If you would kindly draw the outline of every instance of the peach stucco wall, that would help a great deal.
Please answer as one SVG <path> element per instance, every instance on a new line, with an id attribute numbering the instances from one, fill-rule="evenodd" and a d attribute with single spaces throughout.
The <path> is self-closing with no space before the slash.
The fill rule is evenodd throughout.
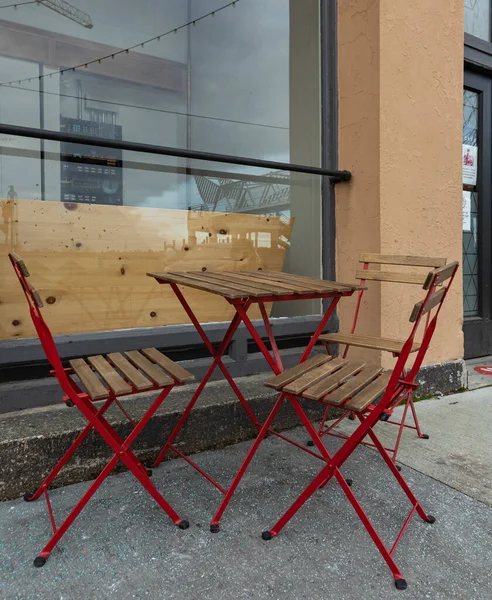
<path id="1" fill-rule="evenodd" d="M 347 185 L 338 185 L 336 191 L 337 247 L 337 276 L 341 281 L 352 280 L 360 251 L 408 255 L 445 256 L 450 260 L 461 260 L 461 161 L 463 62 L 463 0 L 339 0 L 339 168 L 352 170 L 353 180 Z M 408 298 L 409 286 L 371 283 L 361 314 L 361 332 L 405 338 L 409 331 L 408 315 L 413 301 L 422 297 L 422 290 L 414 286 Z M 425 362 L 440 362 L 463 357 L 461 272 L 442 311 L 437 331 Z M 346 302 L 340 308 L 341 330 L 346 330 L 350 323 L 354 303 Z"/>

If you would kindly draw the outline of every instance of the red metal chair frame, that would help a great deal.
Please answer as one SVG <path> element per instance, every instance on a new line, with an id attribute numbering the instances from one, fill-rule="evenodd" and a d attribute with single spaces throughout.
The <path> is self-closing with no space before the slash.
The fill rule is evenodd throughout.
<path id="1" fill-rule="evenodd" d="M 436 519 L 431 515 L 427 514 L 403 478 L 373 429 L 382 415 L 398 395 L 405 395 L 416 387 L 415 378 L 420 368 L 435 330 L 441 307 L 458 269 L 458 263 L 451 263 L 452 272 L 449 281 L 438 304 L 433 304 L 436 308 L 434 316 L 426 323 L 421 347 L 411 368 L 405 374 L 405 369 L 419 324 L 423 315 L 436 297 L 435 290 L 438 273 L 434 275 L 426 296 L 420 305 L 410 336 L 404 345 L 380 402 L 365 413 L 357 415 L 360 425 L 344 442 L 341 448 L 332 455 L 326 450 L 320 435 L 301 406 L 296 396 L 282 392 L 266 421 L 263 425 L 241 468 L 241 477 L 269 431 L 274 419 L 285 399 L 289 400 L 326 463 L 324 467 L 287 510 L 272 528 L 262 533 L 262 539 L 269 540 L 276 536 L 310 497 L 319 489 L 325 486 L 333 476 L 338 482 L 381 554 L 393 574 L 395 584 L 398 589 L 406 589 L 407 584 L 393 558 L 394 553 L 415 511 L 425 522 L 434 523 Z M 390 549 L 386 546 L 341 473 L 341 468 L 367 435 L 369 437 L 412 505 L 412 508 Z"/>
<path id="2" fill-rule="evenodd" d="M 429 439 L 429 434 L 422 433 L 413 397 L 413 389 L 409 389 L 407 394 L 395 397 L 381 417 L 381 421 L 389 424 L 398 425 L 398 431 L 394 446 L 391 448 L 385 446 L 385 450 L 391 454 L 391 458 L 395 463 L 404 429 L 412 429 L 416 431 L 418 437 L 422 439 Z M 320 436 L 328 435 L 345 439 L 348 437 L 334 431 L 340 423 L 346 419 L 352 420 L 357 419 L 355 415 L 349 412 L 344 414 L 328 427 L 324 428 L 330 412 L 330 407 L 328 406 L 324 414 L 318 430 Z M 358 291 L 356 305 L 350 331 L 351 334 L 355 333 L 357 327 L 363 296 L 367 290 L 366 286 L 367 282 L 363 277 L 359 279 L 360 285 L 365 287 Z M 403 413 L 399 420 L 391 420 L 394 410 L 403 403 L 404 405 Z M 346 344 L 341 356 L 346 359 L 351 344 Z M 409 408 L 412 414 L 414 424 L 409 424 L 406 422 Z M 374 261 L 364 261 L 362 270 L 367 271 L 370 265 Z M 322 342 L 329 354 L 332 354 L 328 343 Z M 372 447 L 376 447 L 371 442 L 363 442 L 363 444 Z M 430 318 L 430 312 L 426 317 L 426 326 L 428 326 Z M 398 263 L 384 263 L 379 264 L 396 264 Z M 308 444 L 312 445 L 311 440 Z"/>
<path id="3" fill-rule="evenodd" d="M 71 370 L 64 368 L 53 338 L 40 310 L 43 305 L 38 293 L 29 283 L 26 278 L 30 275 L 22 260 L 14 253 L 10 253 L 9 257 L 27 300 L 32 320 L 47 358 L 65 395 L 63 399 L 68 406 L 76 406 L 88 422 L 86 426 L 43 482 L 35 493 L 24 494 L 24 500 L 29 502 L 38 499 L 41 495 L 45 496 L 53 533 L 48 542 L 34 561 L 34 566 L 39 567 L 43 566 L 51 552 L 100 486 L 120 461 L 124 464 L 169 517 L 181 529 L 187 529 L 189 525 L 188 521 L 182 519 L 158 491 L 149 477 L 151 473 L 136 456 L 130 448 L 151 418 L 164 401 L 176 383 L 163 388 L 153 387 L 162 390 L 137 424 L 133 420 L 112 392 L 98 409 L 87 393 L 83 392 L 68 375 Z M 63 467 L 92 430 L 97 431 L 114 453 L 111 459 L 59 527 L 56 524 L 49 496 L 48 489 Z M 126 439 L 122 439 L 103 415 L 114 402 L 134 427 Z M 129 395 L 139 392 L 132 386 L 133 390 Z"/>
<path id="4" fill-rule="evenodd" d="M 241 322 L 245 325 L 273 372 L 278 374 L 284 371 L 281 358 L 268 316 L 265 304 L 272 302 L 328 298 L 332 299 L 330 305 L 322 317 L 318 326 L 300 359 L 299 364 L 306 360 L 327 324 L 341 297 L 352 295 L 353 291 L 347 292 L 333 292 L 297 295 L 290 294 L 250 298 L 246 300 L 240 299 L 227 300 L 235 309 L 235 314 L 217 351 L 213 346 L 186 299 L 176 283 L 159 281 L 163 284 L 169 284 L 213 358 L 212 362 L 170 436 L 157 457 L 153 466 L 158 466 L 169 451 L 173 451 L 187 462 L 222 493 L 224 497 L 211 522 L 210 529 L 213 534 L 220 531 L 220 520 L 230 501 L 249 463 L 248 457 L 242 465 L 228 488 L 222 486 L 188 457 L 178 450 L 174 444 L 175 439 L 183 427 L 189 415 L 214 371 L 218 367 L 231 387 L 249 417 L 257 429 L 261 430 L 262 426 L 223 363 L 222 358 Z M 272 355 L 246 312 L 254 302 L 258 304 L 267 335 L 272 349 Z M 278 432 L 268 428 L 268 432 L 286 441 L 300 449 L 324 461 L 322 454 L 314 452 Z"/>

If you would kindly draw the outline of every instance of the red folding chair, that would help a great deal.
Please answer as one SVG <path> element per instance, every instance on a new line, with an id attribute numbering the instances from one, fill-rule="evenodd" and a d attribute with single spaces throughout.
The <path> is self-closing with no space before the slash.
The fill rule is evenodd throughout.
<path id="1" fill-rule="evenodd" d="M 29 272 L 23 260 L 13 251 L 9 256 L 28 303 L 31 317 L 48 360 L 65 395 L 63 399 L 68 406 L 76 406 L 89 422 L 35 493 L 24 494 L 24 500 L 29 502 L 45 496 L 53 533 L 50 539 L 34 562 L 34 566 L 39 567 L 44 565 L 48 556 L 96 491 L 120 461 L 125 465 L 170 518 L 181 529 L 188 529 L 189 523 L 180 517 L 157 490 L 150 479 L 151 471 L 147 469 L 131 450 L 131 446 L 175 385 L 181 385 L 194 379 L 193 375 L 153 348 L 125 353 L 127 358 L 118 353 L 94 356 L 69 361 L 71 368 L 64 368 L 51 333 L 41 313 L 43 303 L 38 292 L 27 280 Z M 114 453 L 111 459 L 58 528 L 54 518 L 48 491 L 49 487 L 64 466 L 87 436 L 93 429 L 98 432 Z M 145 390 L 161 390 L 138 423 L 133 420 L 118 399 Z M 126 439 L 122 439 L 105 418 L 104 414 L 113 403 L 117 405 L 134 428 Z M 94 406 L 97 401 L 103 402 L 99 407 Z M 79 382 L 72 379 L 73 375 L 78 376 Z"/>
<path id="2" fill-rule="evenodd" d="M 278 534 L 307 500 L 319 489 L 325 486 L 332 477 L 336 479 L 364 525 L 391 571 L 398 589 L 406 589 L 407 584 L 392 557 L 415 511 L 426 523 L 434 523 L 435 518 L 427 514 L 410 489 L 375 433 L 374 427 L 384 413 L 411 391 L 418 387 L 415 380 L 435 330 L 438 317 L 445 297 L 458 269 L 459 263 L 455 262 L 429 273 L 426 285 L 427 293 L 424 299 L 415 305 L 410 317 L 413 327 L 399 354 L 395 367 L 392 371 L 382 374 L 382 368 L 367 365 L 363 362 L 350 362 L 346 359 L 327 356 L 323 364 L 314 366 L 309 361 L 287 370 L 269 380 L 266 385 L 280 392 L 280 396 L 262 427 L 243 465 L 244 471 L 258 449 L 285 399 L 289 400 L 309 434 L 326 464 L 318 474 L 272 528 L 262 533 L 263 540 L 269 540 Z M 390 549 L 385 545 L 343 476 L 340 469 L 366 436 L 370 438 L 411 503 L 412 508 Z M 332 455 L 326 449 L 320 435 L 299 403 L 299 399 L 315 401 L 355 414 L 360 422 L 359 426 L 344 442 L 340 449 Z M 410 370 L 405 369 L 413 347 L 415 335 L 424 316 L 433 310 L 432 319 L 424 319 L 422 342 Z M 435 292 L 437 284 L 448 283 Z"/>
<path id="3" fill-rule="evenodd" d="M 356 333 L 363 297 L 366 290 L 366 281 L 386 282 L 425 286 L 428 275 L 427 271 L 418 270 L 399 272 L 392 270 L 380 270 L 370 269 L 373 265 L 389 267 L 399 266 L 425 268 L 439 268 L 446 265 L 446 258 L 394 255 L 386 255 L 365 253 L 360 255 L 359 262 L 363 263 L 363 269 L 357 270 L 355 276 L 364 288 L 359 290 L 350 333 L 332 333 L 321 335 L 319 340 L 326 348 L 329 354 L 333 355 L 329 345 L 338 344 L 345 347 L 340 349 L 340 356 L 345 359 L 351 346 L 391 353 L 396 358 L 401 352 L 406 340 L 384 337 L 370 336 Z M 413 399 L 412 388 L 407 395 L 401 398 L 397 404 L 392 405 L 381 416 L 382 421 L 399 426 L 394 447 L 386 448 L 395 462 L 404 428 L 416 430 L 418 437 L 422 439 L 429 439 L 428 434 L 422 433 Z M 319 428 L 320 435 L 333 435 L 337 437 L 345 437 L 334 431 L 345 418 L 354 419 L 355 415 L 351 413 L 345 413 L 329 427 L 325 427 L 330 410 L 328 406 Z M 401 418 L 393 417 L 394 408 L 404 403 L 404 408 Z M 420 349 L 420 344 L 417 340 L 412 346 L 411 353 L 415 353 Z M 413 417 L 413 422 L 407 423 L 409 408 Z M 426 316 L 428 322 L 430 314 Z M 309 441 L 309 446 L 314 442 Z"/>

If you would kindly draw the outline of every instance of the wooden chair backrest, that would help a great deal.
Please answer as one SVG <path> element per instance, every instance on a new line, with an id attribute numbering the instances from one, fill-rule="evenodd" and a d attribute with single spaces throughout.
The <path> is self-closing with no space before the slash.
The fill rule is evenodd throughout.
<path id="1" fill-rule="evenodd" d="M 43 308 L 43 303 L 41 297 L 37 289 L 28 282 L 27 283 L 26 278 L 30 276 L 29 271 L 22 258 L 18 254 L 14 252 L 10 252 L 9 255 L 15 269 L 15 265 L 22 275 L 19 280 L 26 294 L 33 304 L 37 305 L 38 308 Z"/>
<path id="2" fill-rule="evenodd" d="M 440 257 L 430 257 L 399 255 L 388 255 L 369 253 L 362 253 L 359 258 L 359 262 L 364 263 L 364 269 L 358 269 L 356 272 L 356 278 L 362 281 L 369 280 L 384 282 L 388 282 L 423 285 L 429 273 L 421 271 L 410 272 L 388 271 L 375 270 L 368 268 L 372 265 L 384 265 L 414 267 L 439 268 L 446 265 L 447 259 Z"/>
<path id="3" fill-rule="evenodd" d="M 22 258 L 16 252 L 10 252 L 9 257 L 18 279 L 24 291 L 29 307 L 31 317 L 44 351 L 48 360 L 52 366 L 63 390 L 68 395 L 77 393 L 74 387 L 73 381 L 69 379 L 65 371 L 51 332 L 40 310 L 43 306 L 40 294 L 27 280 L 30 275 L 28 268 Z"/>
<path id="4" fill-rule="evenodd" d="M 431 290 L 424 299 L 416 303 L 414 306 L 409 319 L 411 323 L 415 323 L 421 317 L 441 305 L 451 281 L 454 276 L 459 264 L 458 262 L 452 262 L 447 265 L 433 271 L 429 272 L 423 286 L 423 290 Z M 435 291 L 437 285 L 443 285 L 440 289 Z M 448 281 L 447 285 L 443 284 Z"/>

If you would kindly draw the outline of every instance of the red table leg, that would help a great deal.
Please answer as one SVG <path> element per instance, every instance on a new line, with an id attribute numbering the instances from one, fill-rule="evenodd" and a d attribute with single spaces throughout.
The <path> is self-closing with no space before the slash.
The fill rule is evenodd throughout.
<path id="1" fill-rule="evenodd" d="M 257 301 L 269 341 L 271 345 L 273 357 L 247 314 L 253 300 L 230 300 L 236 312 L 217 351 L 214 348 L 184 296 L 176 284 L 170 283 L 173 291 L 213 357 L 213 361 L 170 436 L 158 456 L 154 464 L 156 467 L 162 461 L 169 450 L 181 454 L 173 444 L 216 367 L 219 367 L 259 432 L 253 444 L 230 485 L 227 489 L 222 488 L 215 480 L 189 459 L 188 463 L 225 495 L 211 522 L 211 532 L 218 532 L 220 528 L 219 522 L 244 474 L 267 433 L 274 434 L 304 451 L 326 462 L 330 457 L 314 428 L 313 429 L 319 454 L 307 449 L 287 437 L 272 430 L 270 426 L 285 400 L 285 394 L 280 395 L 263 425 L 257 419 L 223 363 L 222 358 L 241 322 L 243 322 L 274 373 L 278 374 L 284 371 L 279 351 L 263 301 Z M 307 359 L 338 303 L 340 295 L 333 297 L 331 304 L 321 320 L 308 345 L 304 351 L 299 362 Z M 281 296 L 275 300 L 281 300 L 285 298 Z"/>

